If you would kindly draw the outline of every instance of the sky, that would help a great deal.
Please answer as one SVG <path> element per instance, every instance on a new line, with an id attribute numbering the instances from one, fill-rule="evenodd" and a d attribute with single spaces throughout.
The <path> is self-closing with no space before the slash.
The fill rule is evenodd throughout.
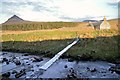
<path id="1" fill-rule="evenodd" d="M 120 0 L 0 0 L 0 14 L 1 18 L 0 19 L 0 23 L 1 23 L 5 22 L 9 18 L 14 15 L 16 15 L 25 20 L 34 21 L 74 21 L 76 22 L 86 20 L 99 20 L 103 19 L 104 16 L 106 16 L 108 20 L 109 19 L 118 18 L 118 12 L 119 8 L 118 3 Z"/>

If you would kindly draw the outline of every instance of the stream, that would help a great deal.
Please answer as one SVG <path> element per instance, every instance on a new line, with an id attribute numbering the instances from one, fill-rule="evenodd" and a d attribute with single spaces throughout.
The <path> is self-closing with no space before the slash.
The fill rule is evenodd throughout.
<path id="1" fill-rule="evenodd" d="M 51 66 L 45 71 L 41 74 L 37 75 L 36 71 L 37 72 L 39 72 L 39 68 L 43 65 L 48 61 L 51 59 L 49 58 L 42 58 L 41 60 L 39 56 L 31 55 L 30 55 L 26 53 L 22 54 L 23 53 L 4 52 L 0 52 L 0 69 L 1 67 L 0 72 L 2 74 L 6 74 L 4 73 L 10 72 L 10 74 L 9 78 L 16 78 L 15 76 L 17 72 L 18 74 L 21 70 L 25 69 L 25 74 L 22 75 L 18 78 L 68 78 L 68 74 L 69 75 L 71 71 L 75 74 L 77 78 L 116 78 L 120 79 L 120 75 L 115 72 L 110 71 L 109 68 L 116 65 L 116 64 L 111 63 L 104 61 L 81 61 L 77 62 L 75 61 L 68 61 L 68 59 L 59 59 Z M 16 61 L 19 62 L 21 63 L 17 65 L 16 65 Z M 3 58 L 7 61 L 2 61 L 3 59 Z M 36 75 L 32 77 L 31 75 Z M 16 73 L 13 72 L 17 71 L 16 72 Z M 23 55 L 26 54 L 28 55 Z"/>

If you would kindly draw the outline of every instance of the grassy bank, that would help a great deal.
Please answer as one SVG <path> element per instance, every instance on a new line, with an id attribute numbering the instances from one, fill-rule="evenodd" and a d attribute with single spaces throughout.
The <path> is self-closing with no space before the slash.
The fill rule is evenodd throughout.
<path id="1" fill-rule="evenodd" d="M 67 39 L 65 40 L 53 40 L 39 41 L 31 42 L 17 41 L 11 41 L 3 42 L 2 45 L 2 50 L 5 51 L 9 51 L 16 52 L 27 53 L 25 52 L 30 53 L 36 55 L 40 55 L 51 56 L 51 57 L 58 52 L 64 48 L 74 40 L 70 39 Z"/>
<path id="2" fill-rule="evenodd" d="M 112 62 L 116 61 L 120 61 L 120 54 L 119 54 L 120 52 L 118 46 L 119 48 L 119 44 L 118 41 L 120 40 L 119 37 L 120 36 L 114 36 L 110 37 L 102 37 L 90 38 L 92 39 L 88 38 L 82 38 L 80 42 L 69 50 L 66 54 L 73 57 L 73 58 L 83 60 L 80 58 L 86 58 L 86 60 L 90 60 L 88 59 L 95 60 L 103 60 Z"/>
<path id="3" fill-rule="evenodd" d="M 36 41 L 51 40 L 60 39 L 72 38 L 76 36 L 76 33 L 74 32 L 65 31 L 61 31 L 55 30 L 56 31 L 52 30 L 54 31 L 43 31 L 35 32 L 20 34 L 11 34 L 3 35 L 2 38 L 3 41 L 25 41 L 29 42 Z"/>
<path id="4" fill-rule="evenodd" d="M 77 37 L 84 38 L 95 38 L 99 36 L 107 36 L 105 37 L 110 36 L 114 36 L 119 34 L 117 30 L 102 30 L 98 31 L 100 30 L 96 31 L 97 30 L 90 31 L 86 31 L 84 32 L 83 30 L 75 31 L 71 31 L 57 30 L 47 30 L 45 31 L 39 31 L 35 32 L 37 31 L 27 33 L 17 34 L 4 34 L 1 36 L 0 36 L 2 39 L 2 41 L 25 41 L 29 42 L 36 41 L 51 40 L 60 39 L 68 39 Z"/>
<path id="5" fill-rule="evenodd" d="M 119 51 L 118 46 L 119 36 L 114 36 L 102 37 L 98 36 L 100 37 L 90 38 L 81 38 L 80 42 L 78 43 L 74 46 L 61 57 L 64 58 L 70 58 L 78 60 L 80 60 L 84 57 L 86 57 L 86 60 L 104 60 L 108 61 L 113 62 L 120 59 L 120 55 L 118 49 Z M 36 55 L 43 55 L 47 57 L 52 57 L 58 52 L 64 48 L 71 43 L 74 39 L 62 39 L 54 40 L 56 39 L 51 40 L 47 40 L 39 41 L 40 40 L 34 41 L 28 41 L 30 40 L 24 41 L 24 39 L 21 39 L 21 37 L 26 38 L 24 37 L 28 37 L 28 35 L 32 35 L 31 36 L 34 34 L 29 34 L 29 32 L 26 36 L 23 34 L 18 34 L 20 35 L 18 38 L 18 35 L 11 35 L 12 37 L 12 39 L 8 39 L 11 38 L 10 35 L 5 35 L 3 36 L 3 40 L 9 40 L 7 41 L 3 41 L 2 44 L 2 50 L 5 51 L 15 52 L 19 52 L 26 53 L 24 52 L 30 53 Z M 39 36 L 40 34 L 39 35 L 36 33 L 35 37 Z M 95 32 L 97 33 L 99 32 Z M 97 35 L 99 34 L 95 34 Z M 34 39 L 33 37 L 32 39 Z M 99 33 L 100 35 L 100 32 Z M 61 34 L 62 36 L 62 33 Z"/>

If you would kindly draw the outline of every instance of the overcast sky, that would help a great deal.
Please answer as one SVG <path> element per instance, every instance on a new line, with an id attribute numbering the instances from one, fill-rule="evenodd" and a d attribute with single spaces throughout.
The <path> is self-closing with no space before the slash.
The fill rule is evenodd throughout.
<path id="1" fill-rule="evenodd" d="M 20 17 L 25 20 L 36 21 L 79 21 L 89 19 L 93 20 L 94 19 L 103 19 L 103 16 L 106 16 L 108 20 L 109 19 L 116 18 L 118 17 L 118 3 L 120 0 L 1 0 L 0 3 L 0 16 L 3 16 L 0 19 L 0 23 L 1 23 L 5 22 L 8 18 L 14 15 L 14 14 L 19 16 Z"/>

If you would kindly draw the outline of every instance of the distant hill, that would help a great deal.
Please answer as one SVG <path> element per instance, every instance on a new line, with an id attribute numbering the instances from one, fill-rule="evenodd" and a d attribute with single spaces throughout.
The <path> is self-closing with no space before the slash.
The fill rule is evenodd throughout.
<path id="1" fill-rule="evenodd" d="M 85 20 L 82 22 L 99 22 L 96 20 Z"/>
<path id="2" fill-rule="evenodd" d="M 11 17 L 5 22 L 2 24 L 11 24 L 24 22 L 26 21 L 21 18 L 15 15 L 14 15 Z"/>

